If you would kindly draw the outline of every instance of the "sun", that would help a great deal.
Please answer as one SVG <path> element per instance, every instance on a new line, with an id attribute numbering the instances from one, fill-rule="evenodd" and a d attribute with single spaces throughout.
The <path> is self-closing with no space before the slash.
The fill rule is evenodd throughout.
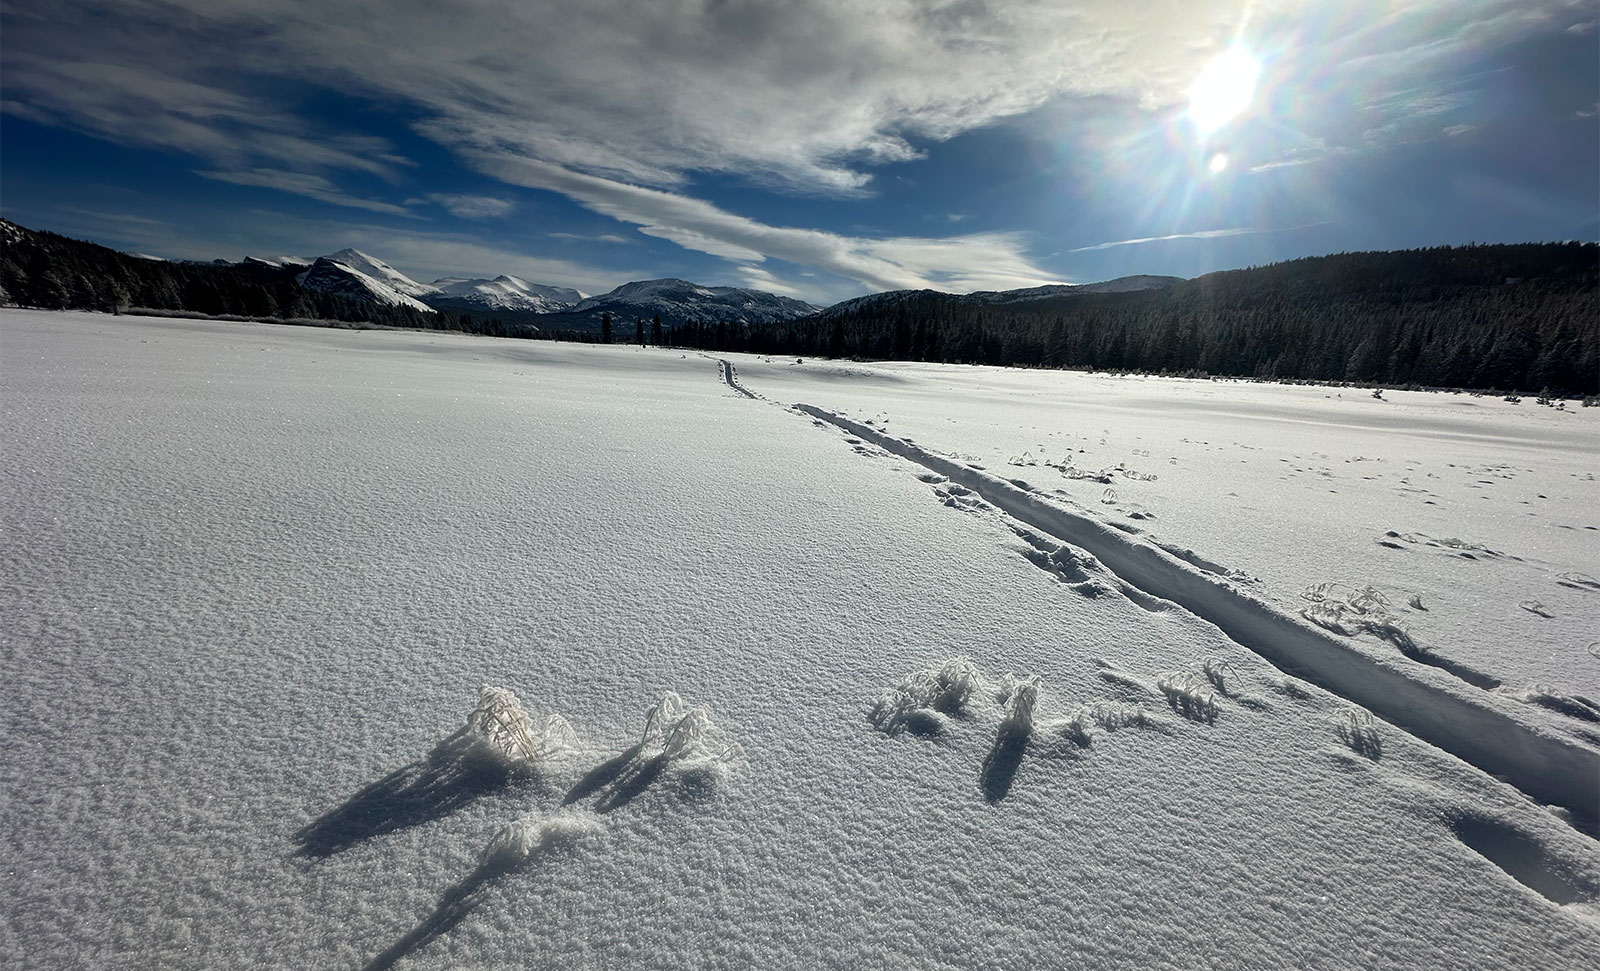
<path id="1" fill-rule="evenodd" d="M 1261 67 L 1256 59 L 1240 48 L 1233 47 L 1219 55 L 1208 64 L 1187 91 L 1190 102 L 1188 114 L 1200 134 L 1211 134 L 1249 107 Z"/>

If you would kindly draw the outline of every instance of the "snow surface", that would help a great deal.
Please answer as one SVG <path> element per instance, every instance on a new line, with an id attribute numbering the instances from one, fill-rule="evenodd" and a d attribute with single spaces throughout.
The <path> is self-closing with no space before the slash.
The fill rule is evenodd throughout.
<path id="1" fill-rule="evenodd" d="M 1378 588 L 1416 642 L 1518 690 L 1540 682 L 1593 698 L 1600 695 L 1600 590 L 1590 582 L 1600 571 L 1600 411 L 1572 406 L 1558 409 L 1465 394 L 1369 390 L 915 364 L 842 364 L 735 358 L 756 387 L 778 400 L 805 401 L 879 422 L 885 430 L 1095 508 L 1120 529 L 1169 548 L 1204 570 L 1237 579 L 1292 613 L 1306 607 L 1307 589 L 1330 582 Z"/>
<path id="2" fill-rule="evenodd" d="M 1387 588 L 1394 615 L 1432 649 L 1504 676 L 1528 671 L 1586 697 L 1584 668 L 1553 664 L 1586 601 L 1541 597 L 1550 616 L 1493 655 L 1438 633 L 1507 623 L 1499 611 L 1537 569 L 1580 572 L 1595 532 L 1574 530 L 1591 494 L 1592 418 L 1463 398 L 1431 404 L 1322 399 L 1323 389 L 1109 379 L 960 368 L 805 365 L 650 349 L 0 310 L 1 725 L 0 820 L 7 834 L 0 963 L 10 967 L 622 967 L 1589 968 L 1600 941 L 1600 845 L 1522 792 L 1326 690 L 1286 676 L 1202 618 L 984 497 L 1022 495 L 1017 507 L 1086 517 L 1085 543 L 1158 538 L 1194 551 L 1158 561 L 1252 596 L 1311 632 L 1296 585 L 1334 578 Z M 1390 642 L 1328 633 L 1373 662 L 1542 726 L 1577 719 L 1382 652 Z M 489 706 L 573 731 L 535 762 L 509 761 L 465 726 Z M 1464 560 L 1457 546 L 1354 546 L 1371 508 L 1402 534 L 1468 538 L 1504 554 Z M 1159 478 L 1095 483 L 1006 458 L 1062 459 L 1070 442 L 1078 467 L 1124 466 Z M 1497 492 L 1442 464 L 1488 455 L 1520 471 Z M 954 451 L 978 489 L 924 465 Z M 1530 518 L 1511 488 L 1549 495 Z"/>

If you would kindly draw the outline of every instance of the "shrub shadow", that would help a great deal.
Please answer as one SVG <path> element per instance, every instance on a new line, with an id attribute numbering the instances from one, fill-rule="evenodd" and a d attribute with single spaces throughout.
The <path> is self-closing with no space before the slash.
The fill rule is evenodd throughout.
<path id="1" fill-rule="evenodd" d="M 642 744 L 635 745 L 591 770 L 573 786 L 563 800 L 563 806 L 570 805 L 614 784 L 642 754 Z"/>
<path id="2" fill-rule="evenodd" d="M 446 817 L 480 797 L 505 787 L 512 775 L 506 764 L 481 750 L 463 728 L 439 743 L 423 758 L 373 782 L 294 834 L 298 856 L 323 859 L 371 838 Z"/>
<path id="3" fill-rule="evenodd" d="M 984 761 L 980 773 L 980 787 L 987 802 L 994 805 L 1008 796 L 1029 743 L 1029 735 L 1008 730 L 1002 727 Z"/>
<path id="4" fill-rule="evenodd" d="M 411 931 L 364 966 L 364 971 L 385 971 L 417 949 L 448 933 L 469 916 L 483 903 L 493 882 L 514 868 L 502 863 L 485 863 L 442 896 L 434 911 Z"/>

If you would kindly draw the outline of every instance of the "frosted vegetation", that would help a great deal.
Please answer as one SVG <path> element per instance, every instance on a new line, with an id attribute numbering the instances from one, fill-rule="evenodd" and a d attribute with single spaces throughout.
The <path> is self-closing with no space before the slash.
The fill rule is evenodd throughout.
<path id="1" fill-rule="evenodd" d="M 571 726 L 557 713 L 537 721 L 526 712 L 514 692 L 504 688 L 486 685 L 480 690 L 479 701 L 467 721 L 467 730 L 493 753 L 520 768 L 532 769 L 558 755 L 572 744 L 574 737 Z"/>
<path id="2" fill-rule="evenodd" d="M 917 365 L 848 365 L 394 332 L 353 332 L 0 310 L 0 656 L 4 657 L 0 965 L 25 968 L 1028 967 L 1059 960 L 1105 969 L 1353 967 L 1589 969 L 1600 946 L 1600 845 L 1594 834 L 1600 726 L 1593 414 L 1478 399 L 1087 376 Z"/>

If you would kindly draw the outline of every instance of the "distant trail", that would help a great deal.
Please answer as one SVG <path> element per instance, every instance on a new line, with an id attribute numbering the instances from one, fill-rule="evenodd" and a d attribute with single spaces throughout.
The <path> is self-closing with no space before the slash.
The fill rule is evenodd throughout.
<path id="1" fill-rule="evenodd" d="M 738 381 L 736 369 L 732 363 L 725 359 L 717 359 L 719 365 L 721 377 L 728 386 L 748 398 L 757 399 L 761 397 L 745 387 Z"/>
<path id="2" fill-rule="evenodd" d="M 1420 738 L 1512 784 L 1539 801 L 1568 808 L 1591 832 L 1600 820 L 1600 753 L 1517 717 L 1513 702 L 1487 692 L 1467 696 L 1432 681 L 1431 669 L 1400 670 L 1410 662 L 1387 663 L 1364 653 L 1347 640 L 1279 610 L 1156 546 L 1130 537 L 1104 522 L 1054 502 L 1039 493 L 814 406 L 797 403 L 796 410 L 832 424 L 960 484 L 1023 523 L 1091 553 L 1118 578 L 1133 588 L 1175 603 L 1212 624 L 1236 642 L 1283 669 L 1354 702 Z M 723 375 L 731 386 L 754 397 L 738 384 L 726 367 Z"/>

